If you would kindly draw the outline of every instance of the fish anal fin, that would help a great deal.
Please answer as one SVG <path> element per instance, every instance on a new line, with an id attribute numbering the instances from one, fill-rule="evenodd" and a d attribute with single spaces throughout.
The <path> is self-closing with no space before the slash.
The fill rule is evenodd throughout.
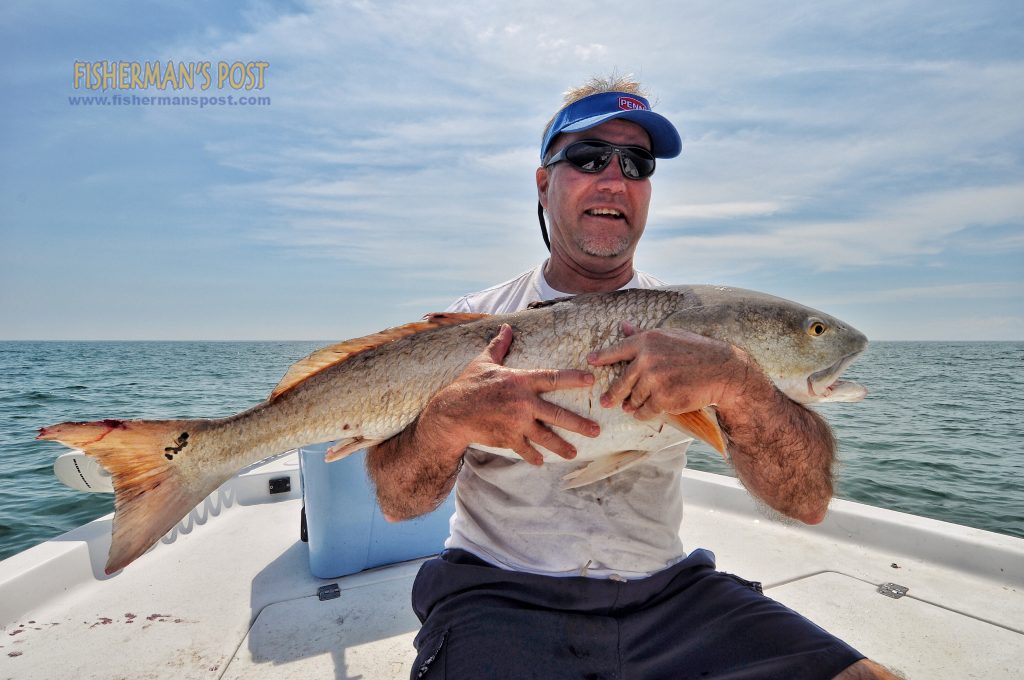
<path id="1" fill-rule="evenodd" d="M 631 467 L 649 458 L 653 454 L 649 451 L 631 450 L 613 454 L 594 460 L 587 465 L 576 470 L 562 477 L 561 490 L 567 490 L 582 487 L 606 478 Z"/>
<path id="2" fill-rule="evenodd" d="M 423 320 L 395 327 L 369 335 L 344 341 L 319 349 L 292 365 L 270 395 L 267 402 L 272 402 L 307 379 L 334 365 L 342 363 L 361 353 L 371 350 L 404 337 L 443 327 L 462 324 L 477 320 L 490 315 L 471 313 L 445 313 L 429 313 Z"/>
<path id="3" fill-rule="evenodd" d="M 695 411 L 679 414 L 665 414 L 669 423 L 686 433 L 694 436 L 709 444 L 727 459 L 725 437 L 721 430 L 713 407 L 708 406 Z"/>
<path id="4" fill-rule="evenodd" d="M 373 439 L 361 437 L 355 437 L 346 439 L 340 440 L 328 449 L 325 454 L 325 462 L 330 463 L 341 459 L 358 450 L 375 445 L 384 440 L 380 439 Z"/>
<path id="5" fill-rule="evenodd" d="M 41 429 L 37 439 L 58 441 L 72 447 L 81 449 L 94 458 L 110 473 L 115 495 L 115 508 L 111 545 L 105 570 L 108 575 L 122 569 L 149 549 L 230 475 L 220 478 L 215 474 L 196 479 L 187 478 L 177 460 L 190 454 L 189 449 L 209 426 L 210 421 L 194 420 L 145 421 L 139 420 L 105 420 L 85 423 L 68 422 Z"/>

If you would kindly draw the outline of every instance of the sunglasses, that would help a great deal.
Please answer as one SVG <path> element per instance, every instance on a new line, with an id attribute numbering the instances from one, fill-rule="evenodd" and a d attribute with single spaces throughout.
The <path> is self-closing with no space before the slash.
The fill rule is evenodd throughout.
<path id="1" fill-rule="evenodd" d="M 614 154 L 618 154 L 620 167 L 624 176 L 630 179 L 637 180 L 649 177 L 655 172 L 655 158 L 646 148 L 635 146 L 619 146 L 598 140 L 583 140 L 568 144 L 543 165 L 547 167 L 560 161 L 566 161 L 581 172 L 592 174 L 599 173 L 606 168 Z"/>

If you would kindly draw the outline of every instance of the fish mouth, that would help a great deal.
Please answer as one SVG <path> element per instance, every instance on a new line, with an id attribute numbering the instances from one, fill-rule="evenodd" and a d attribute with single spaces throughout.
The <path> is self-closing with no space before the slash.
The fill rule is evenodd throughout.
<path id="1" fill-rule="evenodd" d="M 811 374 L 806 380 L 808 395 L 815 401 L 860 401 L 867 393 L 866 388 L 852 381 L 842 381 L 837 379 L 844 371 L 863 351 L 859 350 L 843 357 L 830 366 Z"/>

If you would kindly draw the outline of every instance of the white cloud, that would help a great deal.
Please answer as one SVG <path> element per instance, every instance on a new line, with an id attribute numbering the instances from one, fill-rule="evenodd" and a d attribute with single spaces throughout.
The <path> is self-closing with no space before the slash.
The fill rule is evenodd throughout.
<path id="1" fill-rule="evenodd" d="M 762 202 L 733 202 L 711 203 L 679 204 L 658 208 L 658 218 L 668 220 L 681 219 L 685 220 L 704 219 L 716 220 L 747 216 L 771 216 L 784 208 L 781 203 L 764 201 Z"/>
<path id="2" fill-rule="evenodd" d="M 1024 316 L 1002 314 L 980 315 L 968 312 L 950 318 L 949 312 L 914 316 L 911 323 L 892 323 L 874 335 L 889 340 L 981 341 L 1018 341 L 1024 337 Z"/>
<path id="3" fill-rule="evenodd" d="M 928 300 L 952 301 L 973 300 L 997 300 L 1014 299 L 1024 303 L 1024 290 L 1018 283 L 1006 282 L 969 282 L 965 283 L 941 284 L 927 286 L 895 287 L 828 295 L 823 299 L 829 304 L 867 304 L 917 302 Z"/>
<path id="4" fill-rule="evenodd" d="M 760 262 L 766 267 L 776 268 L 783 264 L 793 268 L 814 271 L 847 270 L 880 265 L 943 252 L 948 236 L 980 226 L 1006 224 L 1024 225 L 1024 184 L 992 187 L 969 187 L 912 196 L 870 209 L 865 216 L 856 219 L 798 220 L 786 215 L 756 226 L 710 234 L 683 234 L 666 237 L 652 236 L 658 243 L 653 260 L 666 268 L 674 266 L 679 252 L 696 261 L 715 261 L 721 269 L 757 267 Z"/>
<path id="5" fill-rule="evenodd" d="M 588 45 L 576 45 L 574 49 L 574 54 L 583 61 L 588 61 L 602 57 L 608 53 L 608 48 L 604 45 L 597 43 L 592 43 Z"/>
<path id="6" fill-rule="evenodd" d="M 908 274 L 888 299 L 917 300 L 941 294 L 964 300 L 997 292 L 1000 284 L 958 279 L 938 286 L 928 268 L 1024 250 L 1024 117 L 1024 70 L 1004 5 L 983 2 L 962 7 L 919 1 L 882 5 L 857 2 L 651 2 L 628 7 L 610 1 L 497 3 L 329 2 L 311 0 L 285 12 L 264 3 L 253 4 L 236 27 L 192 31 L 138 46 L 160 59 L 266 59 L 271 106 L 263 110 L 178 111 L 151 109 L 117 117 L 118 139 L 179 139 L 202 150 L 194 159 L 153 158 L 171 177 L 203 171 L 211 178 L 202 190 L 166 182 L 151 202 L 152 216 L 174 223 L 173 209 L 185 203 L 226 217 L 219 229 L 289 258 L 336 259 L 340 277 L 357 268 L 362 276 L 423 278 L 423 299 L 446 299 L 449 288 L 484 285 L 527 268 L 544 255 L 536 226 L 533 178 L 541 127 L 560 102 L 562 91 L 594 74 L 633 72 L 653 90 L 656 108 L 678 124 L 685 140 L 681 158 L 659 163 L 648 235 L 639 252 L 639 266 L 676 281 L 753 279 L 779 284 L 829 271 L 859 290 L 873 291 L 870 275 L 879 266 L 902 266 Z M 52 154 L 112 121 L 108 111 L 56 117 L 42 133 L 37 153 Z M 122 185 L 137 168 L 96 154 L 74 179 L 98 192 Z M 983 281 L 1021 282 L 1021 273 L 1004 267 Z M 32 73 L 58 73 L 65 82 L 68 64 L 34 64 Z M 24 4 L 7 14 L 16 18 L 31 10 Z"/>
<path id="7" fill-rule="evenodd" d="M 444 276 L 494 278 L 477 262 L 494 258 L 491 249 L 515 233 L 509 253 L 526 264 L 537 256 L 533 204 L 534 141 L 561 89 L 591 72 L 636 70 L 657 89 L 659 108 L 678 121 L 685 137 L 683 158 L 663 163 L 656 178 L 650 244 L 641 249 L 642 264 L 658 272 L 679 271 L 678 252 L 719 271 L 755 271 L 766 266 L 797 271 L 850 271 L 943 252 L 949 237 L 978 225 L 1024 222 L 1022 184 L 957 185 L 935 190 L 917 180 L 942 168 L 969 168 L 995 174 L 1016 162 L 1004 144 L 1024 127 L 1011 102 L 1021 100 L 1024 75 L 1021 63 L 931 59 L 841 46 L 812 55 L 785 47 L 789 36 L 875 29 L 895 20 L 891 12 L 873 12 L 844 4 L 836 18 L 820 8 L 738 7 L 696 2 L 683 21 L 673 21 L 673 6 L 626 19 L 632 33 L 645 36 L 648 58 L 636 64 L 637 51 L 592 36 L 619 34 L 623 17 L 598 11 L 586 26 L 567 20 L 575 9 L 544 5 L 544 13 L 496 14 L 482 5 L 458 17 L 410 2 L 393 5 L 311 5 L 307 14 L 273 18 L 211 52 L 254 50 L 270 56 L 288 77 L 275 83 L 294 118 L 276 143 L 255 145 L 240 137 L 208 147 L 226 163 L 271 179 L 217 188 L 212 195 L 266 205 L 268 225 L 252 229 L 253 236 L 310 256 L 369 261 L 388 271 L 424 261 L 446 261 Z M 450 258 L 453 243 L 472 256 Z M 379 51 L 385 40 L 394 54 Z"/>

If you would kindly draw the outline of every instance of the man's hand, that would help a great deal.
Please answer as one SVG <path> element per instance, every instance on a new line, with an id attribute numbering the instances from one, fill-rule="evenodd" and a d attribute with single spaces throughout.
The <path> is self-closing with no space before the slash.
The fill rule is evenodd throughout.
<path id="1" fill-rule="evenodd" d="M 831 469 L 836 445 L 827 424 L 819 416 L 783 395 L 745 352 L 729 344 L 677 329 L 655 329 L 637 333 L 633 326 L 623 322 L 624 340 L 588 356 L 589 364 L 599 366 L 629 362 L 600 400 L 605 408 L 620 406 L 640 419 L 651 419 L 662 413 L 683 413 L 714 404 L 738 478 L 752 493 L 783 514 L 814 525 L 823 519 L 832 495 Z"/>
<path id="2" fill-rule="evenodd" d="M 601 397 L 601 405 L 607 408 L 618 405 L 641 420 L 649 420 L 663 413 L 686 413 L 713 404 L 720 405 L 732 399 L 736 390 L 742 390 L 750 378 L 751 364 L 744 352 L 727 343 L 679 329 L 652 329 L 639 334 L 631 323 L 623 322 L 622 329 L 626 339 L 602 350 L 591 353 L 587 360 L 593 366 L 604 366 L 627 361 L 624 371 Z"/>
<path id="3" fill-rule="evenodd" d="M 504 324 L 484 351 L 468 364 L 458 378 L 434 395 L 414 422 L 396 436 L 370 449 L 367 458 L 367 469 L 376 486 L 379 505 L 388 520 L 408 519 L 428 512 L 442 502 L 452 488 L 466 448 L 473 443 L 511 449 L 532 464 L 542 464 L 543 457 L 533 444 L 538 444 L 567 459 L 575 457 L 575 448 L 549 428 L 554 426 L 595 438 L 600 431 L 597 423 L 543 400 L 540 394 L 555 390 L 591 387 L 595 381 L 592 373 L 578 370 L 522 370 L 509 368 L 502 365 L 513 340 L 512 328 Z"/>
<path id="4" fill-rule="evenodd" d="M 454 439 L 466 446 L 475 444 L 512 449 L 530 464 L 541 465 L 543 457 L 533 444 L 539 444 L 567 460 L 576 457 L 576 449 L 552 430 L 550 425 L 595 438 L 600 432 L 598 424 L 541 398 L 540 394 L 551 391 L 576 388 L 588 388 L 594 384 L 594 375 L 586 371 L 563 369 L 546 369 L 524 370 L 508 368 L 502 365 L 513 340 L 512 329 L 506 323 L 483 352 L 470 363 L 453 383 L 437 393 L 424 411 L 446 421 Z"/>

